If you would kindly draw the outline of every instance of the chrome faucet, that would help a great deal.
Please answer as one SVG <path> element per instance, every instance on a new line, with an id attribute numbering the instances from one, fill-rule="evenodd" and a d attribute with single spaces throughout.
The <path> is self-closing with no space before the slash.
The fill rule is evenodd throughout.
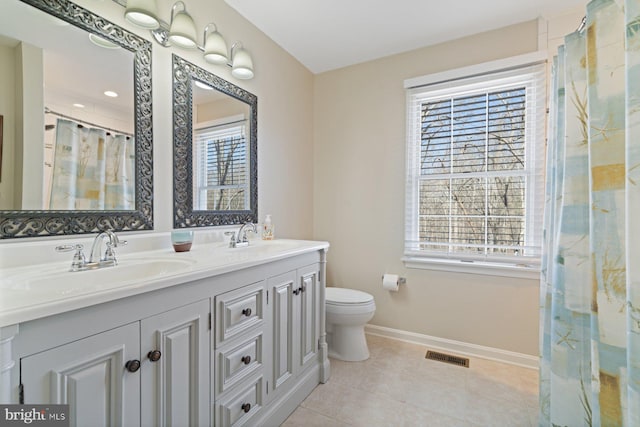
<path id="1" fill-rule="evenodd" d="M 249 222 L 245 222 L 240 228 L 238 232 L 237 239 L 237 243 L 244 243 L 244 242 L 248 243 L 248 241 L 245 228 L 250 226 L 252 232 L 257 234 L 257 229 L 256 224 Z"/>
<path id="2" fill-rule="evenodd" d="M 95 269 L 117 265 L 117 260 L 113 248 L 117 247 L 120 245 L 126 245 L 128 241 L 120 240 L 112 230 L 107 230 L 100 233 L 95 237 L 90 254 L 89 261 L 87 261 L 83 252 L 83 244 L 77 244 L 56 246 L 55 251 L 62 252 L 75 251 L 70 271 L 82 271 L 91 269 Z M 109 240 L 105 242 L 106 248 L 103 255 L 96 260 L 95 258 L 101 251 L 102 241 Z"/>
<path id="3" fill-rule="evenodd" d="M 243 247 L 248 246 L 249 242 L 246 235 L 247 232 L 246 227 L 250 227 L 252 232 L 257 233 L 257 228 L 255 224 L 250 222 L 245 222 L 240 228 L 237 233 L 235 232 L 226 232 L 223 234 L 231 236 L 229 244 L 229 248 Z"/>
<path id="4" fill-rule="evenodd" d="M 126 245 L 127 241 L 121 241 L 113 231 L 109 230 L 105 230 L 97 235 L 93 243 L 89 259 L 89 263 L 100 262 L 112 262 L 115 266 L 117 262 L 113 248 L 118 247 L 119 244 Z M 104 240 L 108 240 L 106 243 L 106 248 L 104 253 L 97 261 L 95 258 L 101 251 L 101 245 Z"/>

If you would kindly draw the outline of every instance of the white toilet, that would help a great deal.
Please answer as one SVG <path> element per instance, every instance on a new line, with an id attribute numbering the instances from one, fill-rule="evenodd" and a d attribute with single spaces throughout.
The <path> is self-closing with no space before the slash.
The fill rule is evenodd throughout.
<path id="1" fill-rule="evenodd" d="M 362 361 L 369 358 L 369 353 L 364 331 L 365 324 L 372 319 L 376 308 L 373 296 L 365 292 L 351 289 L 332 287 L 327 287 L 325 292 L 326 320 L 327 339 L 330 357 L 346 361 Z"/>

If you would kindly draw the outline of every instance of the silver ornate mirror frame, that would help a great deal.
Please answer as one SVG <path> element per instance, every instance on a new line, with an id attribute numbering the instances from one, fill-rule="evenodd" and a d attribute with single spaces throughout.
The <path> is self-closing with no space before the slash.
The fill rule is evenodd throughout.
<path id="1" fill-rule="evenodd" d="M 174 187 L 173 191 L 174 201 L 174 228 L 229 225 L 251 222 L 256 223 L 258 210 L 257 155 L 257 97 L 241 88 L 173 54 L 173 115 Z M 235 211 L 193 210 L 193 105 L 192 82 L 195 79 L 205 83 L 213 88 L 250 106 L 249 176 L 250 182 L 249 210 Z"/>
<path id="2" fill-rule="evenodd" d="M 136 156 L 135 211 L 0 211 L 0 239 L 10 238 L 91 233 L 106 229 L 117 231 L 144 230 L 153 230 L 153 154 L 151 49 L 150 42 L 67 0 L 20 0 L 26 3 L 89 32 L 100 36 L 134 53 L 135 126 Z"/>

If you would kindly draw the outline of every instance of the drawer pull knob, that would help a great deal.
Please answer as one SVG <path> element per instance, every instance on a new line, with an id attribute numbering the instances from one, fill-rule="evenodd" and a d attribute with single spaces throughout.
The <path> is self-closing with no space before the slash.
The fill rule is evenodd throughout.
<path id="1" fill-rule="evenodd" d="M 247 309 L 243 309 L 242 314 L 247 317 L 250 317 L 252 313 L 252 312 L 251 308 L 245 308 Z"/>
<path id="2" fill-rule="evenodd" d="M 141 364 L 139 360 L 134 359 L 126 362 L 125 367 L 128 371 L 133 373 L 139 370 Z"/>
<path id="3" fill-rule="evenodd" d="M 249 403 L 244 403 L 241 407 L 244 412 L 247 413 L 251 410 L 251 404 Z"/>
<path id="4" fill-rule="evenodd" d="M 250 364 L 251 360 L 251 357 L 248 355 L 243 357 L 242 356 L 241 361 L 246 365 Z"/>
<path id="5" fill-rule="evenodd" d="M 161 356 L 161 352 L 158 350 L 152 350 L 154 351 L 150 351 L 147 356 L 148 356 L 149 360 L 153 362 L 160 360 Z"/>

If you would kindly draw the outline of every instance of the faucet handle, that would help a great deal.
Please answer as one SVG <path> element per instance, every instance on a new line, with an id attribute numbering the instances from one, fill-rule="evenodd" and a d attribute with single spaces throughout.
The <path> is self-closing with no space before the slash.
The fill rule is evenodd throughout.
<path id="1" fill-rule="evenodd" d="M 109 242 L 106 243 L 106 248 L 104 256 L 104 261 L 111 261 L 115 264 L 117 265 L 117 261 L 116 257 L 115 252 L 112 248 L 118 245 L 113 245 Z M 126 240 L 125 243 L 126 245 Z"/>
<path id="2" fill-rule="evenodd" d="M 229 247 L 234 248 L 236 247 L 236 232 L 234 231 L 227 231 L 223 233 L 226 236 L 231 236 L 230 238 Z"/>
<path id="3" fill-rule="evenodd" d="M 121 240 L 114 232 L 114 238 L 113 245 L 111 246 L 116 247 L 121 246 L 125 246 L 129 243 L 125 240 Z"/>
<path id="4" fill-rule="evenodd" d="M 56 246 L 55 249 L 58 252 L 65 252 L 76 251 L 73 258 L 71 266 L 70 271 L 78 271 L 86 266 L 86 260 L 85 256 L 83 252 L 83 248 L 84 248 L 82 244 L 74 244 L 70 245 L 64 245 Z"/>
<path id="5" fill-rule="evenodd" d="M 104 233 L 106 233 L 109 237 L 109 241 L 108 243 L 113 247 L 117 247 L 121 245 L 123 246 L 127 245 L 128 242 L 125 240 L 121 240 L 116 233 L 111 230 L 105 230 Z"/>
<path id="6" fill-rule="evenodd" d="M 249 221 L 247 221 L 240 227 L 239 234 L 240 232 L 242 233 L 238 235 L 238 240 L 237 238 L 238 243 L 242 242 L 243 243 L 248 243 L 247 232 L 252 232 L 256 234 L 257 234 L 257 228 L 255 224 Z M 252 229 L 247 230 L 246 227 L 250 227 Z"/>
<path id="7" fill-rule="evenodd" d="M 75 250 L 82 250 L 84 245 L 80 244 L 70 244 L 68 245 L 60 245 L 55 247 L 55 251 L 58 252 L 67 252 Z"/>

